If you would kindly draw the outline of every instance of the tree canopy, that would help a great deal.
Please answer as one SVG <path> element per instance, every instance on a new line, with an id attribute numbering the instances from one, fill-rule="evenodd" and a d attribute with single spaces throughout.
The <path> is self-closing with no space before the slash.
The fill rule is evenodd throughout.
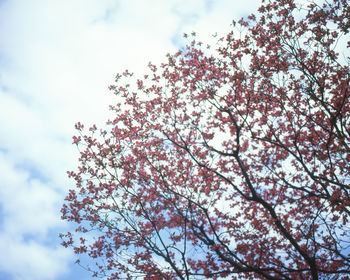
<path id="1" fill-rule="evenodd" d="M 262 2 L 257 14 L 233 23 L 232 32 L 219 39 L 215 46 L 209 46 L 197 40 L 195 34 L 187 35 L 189 42 L 187 47 L 173 55 L 168 55 L 162 65 L 149 65 L 150 73 L 141 78 L 127 71 L 117 76 L 115 85 L 109 87 L 116 95 L 116 102 L 111 108 L 115 117 L 107 122 L 107 128 L 99 129 L 93 126 L 87 132 L 79 122 L 76 126 L 79 133 L 73 140 L 81 152 L 77 171 L 67 172 L 76 181 L 76 187 L 70 190 L 62 209 L 63 218 L 76 224 L 76 232 L 61 234 L 64 246 L 73 247 L 78 257 L 87 255 L 95 260 L 94 275 L 115 279 L 350 279 L 350 185 L 350 83 L 349 52 L 350 7 L 348 0 L 308 1 L 278 0 Z"/>

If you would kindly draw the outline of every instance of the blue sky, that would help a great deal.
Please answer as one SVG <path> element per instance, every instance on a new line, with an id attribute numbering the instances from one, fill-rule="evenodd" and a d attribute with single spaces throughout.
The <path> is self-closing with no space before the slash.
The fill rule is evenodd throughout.
<path id="1" fill-rule="evenodd" d="M 71 141 L 75 122 L 102 125 L 109 117 L 108 105 L 113 103 L 114 96 L 108 89 L 116 74 L 127 68 L 132 72 L 143 74 L 149 61 L 159 65 L 164 59 L 166 53 L 176 51 L 182 44 L 182 33 L 195 31 L 204 42 L 212 40 L 213 33 L 225 34 L 230 28 L 231 20 L 245 16 L 257 8 L 259 0 L 67 0 L 0 0 L 0 177 L 0 280 L 49 280 L 92 279 L 89 274 L 74 264 L 74 257 L 71 251 L 60 246 L 58 233 L 68 231 L 70 226 L 60 220 L 60 208 L 68 188 L 74 187 L 73 182 L 67 179 L 66 172 L 76 166 L 77 152 Z"/>

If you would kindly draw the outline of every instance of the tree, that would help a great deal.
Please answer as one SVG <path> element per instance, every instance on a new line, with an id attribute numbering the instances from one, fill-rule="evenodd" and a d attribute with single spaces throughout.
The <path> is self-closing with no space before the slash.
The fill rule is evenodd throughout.
<path id="1" fill-rule="evenodd" d="M 77 255 L 87 255 L 96 260 L 95 276 L 105 276 L 111 279 L 275 279 L 350 279 L 349 229 L 350 205 L 350 87 L 349 52 L 350 7 L 347 0 L 309 1 L 276 0 L 263 2 L 257 14 L 233 23 L 233 30 L 213 48 L 195 40 L 195 34 L 188 36 L 190 43 L 185 49 L 167 57 L 167 62 L 158 67 L 150 64 L 150 75 L 137 80 L 127 71 L 117 76 L 116 85 L 110 86 L 117 97 L 116 105 L 111 107 L 115 119 L 108 121 L 108 130 L 98 130 L 95 125 L 85 132 L 82 124 L 75 125 L 80 134 L 74 137 L 74 143 L 81 147 L 79 170 L 68 174 L 75 179 L 76 188 L 70 191 L 62 210 L 63 218 L 78 224 L 75 233 L 62 234 L 63 246 L 72 246 Z"/>

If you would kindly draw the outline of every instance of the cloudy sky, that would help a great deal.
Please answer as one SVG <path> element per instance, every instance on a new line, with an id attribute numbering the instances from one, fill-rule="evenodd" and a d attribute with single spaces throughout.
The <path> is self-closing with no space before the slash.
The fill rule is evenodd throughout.
<path id="1" fill-rule="evenodd" d="M 92 279 L 89 274 L 74 264 L 74 257 L 71 251 L 60 246 L 58 233 L 68 231 L 70 226 L 60 220 L 60 208 L 67 190 L 75 185 L 66 176 L 66 171 L 74 169 L 76 165 L 77 152 L 70 139 L 74 133 L 74 124 L 78 121 L 87 124 L 103 124 L 109 117 L 108 105 L 113 103 L 114 96 L 108 89 L 116 74 L 127 68 L 132 72 L 143 74 L 149 61 L 160 63 L 168 52 L 173 53 L 183 45 L 182 33 L 195 31 L 203 41 L 210 40 L 215 32 L 222 34 L 229 30 L 232 20 L 245 16 L 257 8 L 259 0 L 69 0 L 0 0 L 0 231 L 0 280 L 49 280 Z"/>

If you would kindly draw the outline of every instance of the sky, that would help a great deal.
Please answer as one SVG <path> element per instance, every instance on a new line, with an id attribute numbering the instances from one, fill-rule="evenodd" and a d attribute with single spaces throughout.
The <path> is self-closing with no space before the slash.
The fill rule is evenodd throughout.
<path id="1" fill-rule="evenodd" d="M 62 248 L 58 233 L 68 231 L 73 227 L 60 219 L 60 209 L 69 188 L 74 188 L 74 182 L 67 178 L 66 171 L 76 169 L 78 153 L 70 138 L 75 135 L 74 124 L 79 121 L 85 124 L 103 125 L 110 117 L 109 105 L 113 103 L 115 97 L 107 88 L 113 83 L 115 75 L 127 69 L 140 75 L 147 72 L 148 61 L 158 65 L 165 60 L 166 53 L 174 53 L 185 44 L 181 34 L 195 31 L 203 42 L 212 41 L 216 32 L 223 35 L 229 31 L 231 22 L 256 11 L 260 0 L 63 0 L 0 0 L 0 232 L 0 280 L 47 280 L 92 279 L 91 275 L 74 263 L 75 258 L 70 249 Z"/>

